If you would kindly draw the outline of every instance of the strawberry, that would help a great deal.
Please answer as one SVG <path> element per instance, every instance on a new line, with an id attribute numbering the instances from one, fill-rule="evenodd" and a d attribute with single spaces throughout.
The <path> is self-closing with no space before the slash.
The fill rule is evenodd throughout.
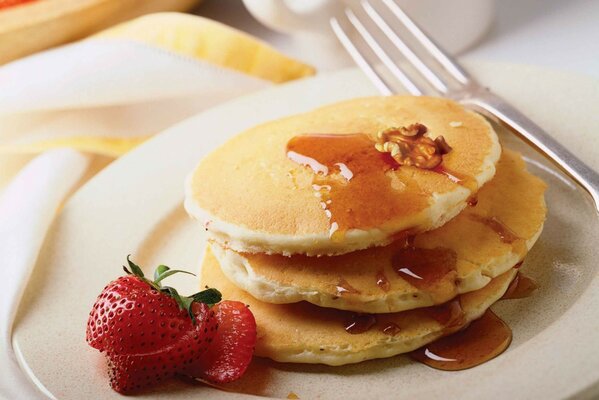
<path id="1" fill-rule="evenodd" d="M 128 257 L 129 269 L 123 267 L 127 275 L 119 278 L 107 285 L 97 299 L 90 313 L 87 325 L 86 340 L 93 347 L 106 354 L 111 387 L 118 392 L 127 393 L 146 387 L 173 376 L 178 373 L 187 373 L 191 370 L 200 370 L 195 366 L 204 365 L 209 368 L 203 356 L 216 336 L 220 319 L 215 316 L 221 313 L 220 308 L 210 308 L 221 300 L 221 294 L 215 289 L 208 289 L 188 297 L 180 296 L 174 288 L 161 286 L 162 280 L 175 273 L 186 271 L 172 270 L 162 265 L 157 268 L 152 281 L 145 277 L 140 267 L 133 263 Z M 227 319 L 225 324 L 228 328 L 232 319 Z"/>
<path id="2" fill-rule="evenodd" d="M 237 301 L 225 301 L 213 307 L 215 317 L 218 322 L 219 328 L 210 347 L 200 358 L 200 362 L 191 366 L 190 375 L 208 380 L 215 383 L 226 383 L 237 379 L 243 375 L 251 361 L 256 341 L 256 323 L 253 315 L 246 305 Z"/>

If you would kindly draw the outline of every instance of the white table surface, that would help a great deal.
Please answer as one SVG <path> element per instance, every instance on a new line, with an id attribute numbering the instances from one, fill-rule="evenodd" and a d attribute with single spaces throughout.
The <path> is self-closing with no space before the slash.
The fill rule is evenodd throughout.
<path id="1" fill-rule="evenodd" d="M 538 65 L 589 75 L 599 78 L 599 0 L 496 0 L 495 22 L 488 32 L 476 45 L 465 51 L 462 55 L 483 60 Z M 340 51 L 329 51 L 325 48 L 306 50 L 306 46 L 296 38 L 267 29 L 255 20 L 246 10 L 240 0 L 206 0 L 197 8 L 196 13 L 222 22 L 261 38 L 287 54 L 312 64 L 320 70 L 329 70 L 353 64 L 349 58 Z"/>

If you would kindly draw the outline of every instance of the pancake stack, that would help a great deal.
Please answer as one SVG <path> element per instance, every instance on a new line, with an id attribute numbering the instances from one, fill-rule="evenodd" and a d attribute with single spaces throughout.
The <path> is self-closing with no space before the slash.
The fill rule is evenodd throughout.
<path id="1" fill-rule="evenodd" d="M 342 365 L 409 352 L 465 327 L 485 314 L 490 306 L 502 297 L 518 273 L 520 264 L 541 233 L 545 217 L 544 182 L 528 173 L 520 155 L 501 146 L 494 130 L 484 118 L 447 99 L 425 97 L 399 96 L 355 99 L 264 124 L 241 133 L 203 159 L 187 180 L 185 205 L 188 213 L 199 221 L 208 232 L 209 244 L 202 266 L 201 284 L 220 288 L 224 297 L 246 302 L 256 317 L 258 332 L 256 354 L 282 362 Z"/>

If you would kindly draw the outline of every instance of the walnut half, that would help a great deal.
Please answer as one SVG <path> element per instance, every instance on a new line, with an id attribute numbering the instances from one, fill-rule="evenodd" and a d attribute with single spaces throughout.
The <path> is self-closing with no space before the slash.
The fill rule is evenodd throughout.
<path id="1" fill-rule="evenodd" d="M 419 123 L 415 123 L 405 127 L 391 127 L 378 132 L 375 147 L 379 152 L 388 152 L 399 165 L 410 166 L 426 169 L 432 169 L 439 165 L 442 161 L 442 155 L 449 153 L 452 149 L 445 140 L 443 136 L 439 136 L 433 140 L 425 135 L 429 129 L 424 125 Z"/>

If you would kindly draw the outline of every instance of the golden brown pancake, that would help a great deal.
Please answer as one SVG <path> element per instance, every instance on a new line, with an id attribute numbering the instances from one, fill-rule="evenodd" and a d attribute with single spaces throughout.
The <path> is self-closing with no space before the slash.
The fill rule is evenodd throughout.
<path id="1" fill-rule="evenodd" d="M 187 180 L 185 205 L 188 212 L 206 227 L 210 239 L 224 246 L 240 252 L 261 253 L 324 255 L 338 254 L 390 243 L 396 234 L 405 230 L 424 231 L 438 227 L 455 216 L 465 207 L 467 199 L 494 175 L 500 148 L 495 132 L 485 119 L 448 99 L 426 97 L 397 96 L 354 99 L 258 126 L 236 136 L 203 159 Z M 406 164 L 399 166 L 383 163 L 382 153 L 374 148 L 378 133 L 390 127 L 408 127 L 422 123 L 427 129 L 425 136 L 432 139 L 442 136 L 452 150 L 443 156 L 441 165 L 433 170 Z"/>
<path id="2" fill-rule="evenodd" d="M 486 309 L 503 295 L 517 271 L 512 269 L 493 279 L 484 288 L 462 295 L 456 300 L 444 305 L 395 313 L 360 316 L 352 312 L 319 307 L 306 302 L 282 305 L 261 302 L 232 284 L 222 273 L 216 259 L 208 248 L 202 266 L 201 284 L 216 287 L 223 293 L 223 299 L 235 299 L 248 304 L 256 319 L 258 335 L 255 354 L 282 362 L 305 363 L 318 363 L 332 365 L 340 365 L 360 362 L 365 360 L 388 357 L 414 350 L 440 337 L 453 332 L 469 322 L 482 316 Z M 355 321 L 364 328 L 363 319 L 375 318 L 374 326 L 362 333 L 356 334 L 349 334 L 345 328 Z"/>
<path id="3" fill-rule="evenodd" d="M 444 303 L 457 295 L 482 288 L 493 278 L 502 274 L 521 261 L 537 239 L 542 229 L 546 213 L 544 198 L 545 183 L 528 172 L 520 154 L 504 149 L 494 179 L 481 188 L 474 204 L 440 228 L 416 235 L 408 245 L 405 240 L 399 240 L 388 246 L 372 248 L 337 256 L 310 257 L 302 255 L 291 256 L 239 253 L 213 244 L 213 253 L 219 261 L 224 274 L 234 283 L 261 301 L 273 303 L 294 303 L 304 300 L 323 307 L 373 313 L 389 313 Z"/>

